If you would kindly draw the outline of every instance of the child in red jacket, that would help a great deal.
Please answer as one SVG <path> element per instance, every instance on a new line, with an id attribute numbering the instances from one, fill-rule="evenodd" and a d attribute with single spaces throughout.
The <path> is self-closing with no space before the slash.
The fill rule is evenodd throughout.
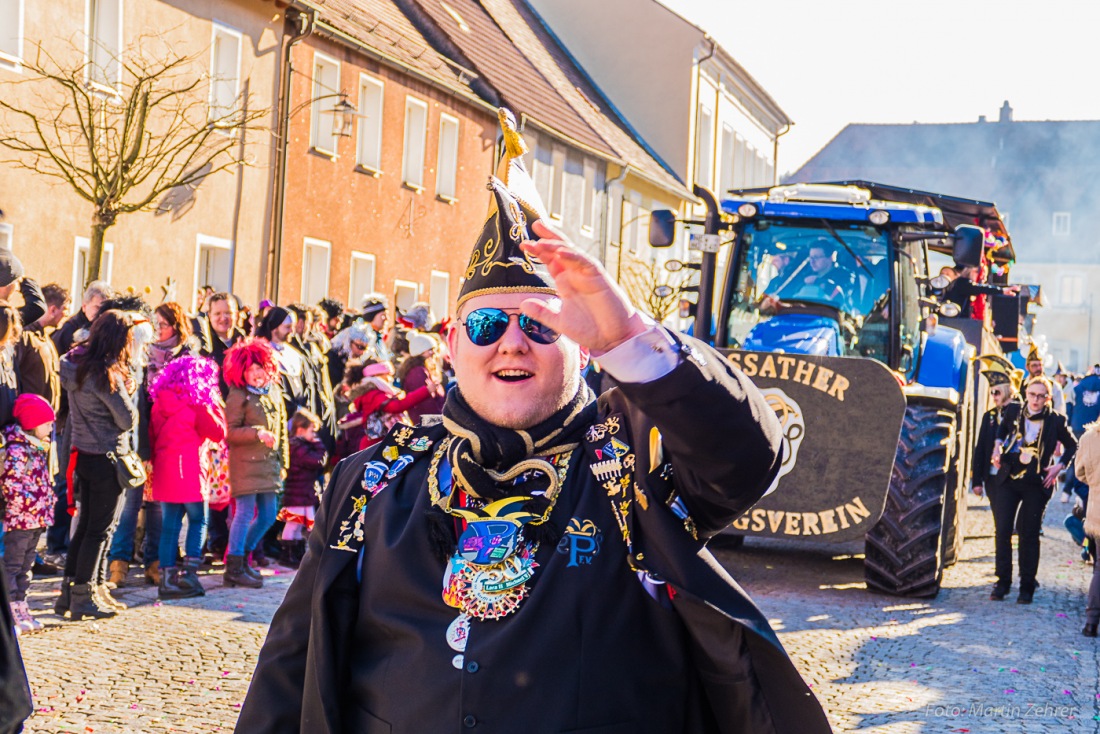
<path id="1" fill-rule="evenodd" d="M 440 397 L 445 393 L 439 383 L 431 382 L 407 394 L 395 389 L 391 383 L 394 368 L 388 363 L 376 363 L 369 360 L 365 363 L 368 369 L 373 365 L 375 374 L 364 378 L 360 386 L 366 390 L 353 401 L 354 412 L 350 413 L 340 425 L 344 430 L 364 424 L 365 430 L 359 446 L 359 451 L 378 443 L 397 423 L 409 423 L 405 411 L 434 395 Z"/>

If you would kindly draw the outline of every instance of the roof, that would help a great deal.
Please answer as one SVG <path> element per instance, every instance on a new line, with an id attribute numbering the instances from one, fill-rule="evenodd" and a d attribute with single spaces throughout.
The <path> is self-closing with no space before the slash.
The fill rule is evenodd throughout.
<path id="1" fill-rule="evenodd" d="M 305 4 L 318 10 L 320 21 L 341 33 L 375 50 L 392 61 L 408 68 L 447 88 L 473 97 L 477 96 L 469 85 L 477 75 L 461 67 L 438 52 L 391 0 L 307 0 Z"/>
<path id="2" fill-rule="evenodd" d="M 937 191 L 994 202 L 1002 215 L 1012 213 L 1008 223 L 1020 261 L 1073 261 L 1095 259 L 1096 232 L 1100 230 L 1100 121 L 1004 121 L 996 122 L 890 125 L 850 124 L 786 181 L 839 181 L 856 179 L 880 181 L 899 187 Z M 1051 240 L 1051 212 L 1073 212 L 1073 238 Z"/>
<path id="3" fill-rule="evenodd" d="M 530 119 L 536 126 L 610 161 L 629 165 L 646 179 L 685 198 L 691 198 L 682 183 L 634 139 L 600 92 L 521 0 L 400 0 L 413 17 L 429 21 L 444 37 L 439 45 L 453 44 L 461 63 L 472 67 L 500 96 L 502 102 L 520 116 Z M 431 37 L 432 32 L 421 25 L 422 32 Z"/>

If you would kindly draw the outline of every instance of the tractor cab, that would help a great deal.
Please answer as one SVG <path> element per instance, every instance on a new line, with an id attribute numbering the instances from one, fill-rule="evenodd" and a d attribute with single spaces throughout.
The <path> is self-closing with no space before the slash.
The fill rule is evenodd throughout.
<path id="1" fill-rule="evenodd" d="M 737 221 L 731 225 L 736 235 L 717 316 L 716 343 L 721 347 L 754 351 L 778 351 L 819 356 L 872 358 L 900 372 L 911 373 L 919 344 L 922 309 L 918 284 L 928 273 L 922 243 L 898 235 L 919 230 L 947 238 L 950 234 L 937 208 L 874 200 L 868 190 L 857 187 L 800 184 L 750 192 L 734 192 L 722 202 L 723 212 Z"/>

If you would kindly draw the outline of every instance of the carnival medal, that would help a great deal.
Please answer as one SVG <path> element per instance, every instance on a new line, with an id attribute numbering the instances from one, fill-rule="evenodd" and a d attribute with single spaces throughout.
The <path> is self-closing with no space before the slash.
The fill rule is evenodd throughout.
<path id="1" fill-rule="evenodd" d="M 459 539 L 456 554 L 451 560 L 444 578 L 443 596 L 446 603 L 479 620 L 498 619 L 514 611 L 527 593 L 526 583 L 533 575 L 537 565 L 533 558 L 533 549 L 523 547 L 523 525 L 540 516 L 522 510 L 507 512 L 508 508 L 529 502 L 532 498 L 528 496 L 502 498 L 482 508 L 450 508 L 450 513 L 466 520 L 467 524 Z"/>

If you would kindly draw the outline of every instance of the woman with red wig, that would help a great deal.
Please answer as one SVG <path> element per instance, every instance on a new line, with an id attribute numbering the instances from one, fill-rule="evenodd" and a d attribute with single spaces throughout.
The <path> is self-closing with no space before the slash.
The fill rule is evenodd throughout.
<path id="1" fill-rule="evenodd" d="M 230 390 L 226 401 L 227 437 L 231 493 L 236 505 L 230 529 L 224 583 L 229 586 L 262 587 L 262 576 L 246 564 L 245 559 L 276 519 L 278 497 L 289 461 L 286 412 L 278 383 L 279 369 L 275 351 L 265 339 L 249 338 L 240 341 L 227 351 L 223 365 L 223 375 Z"/>

